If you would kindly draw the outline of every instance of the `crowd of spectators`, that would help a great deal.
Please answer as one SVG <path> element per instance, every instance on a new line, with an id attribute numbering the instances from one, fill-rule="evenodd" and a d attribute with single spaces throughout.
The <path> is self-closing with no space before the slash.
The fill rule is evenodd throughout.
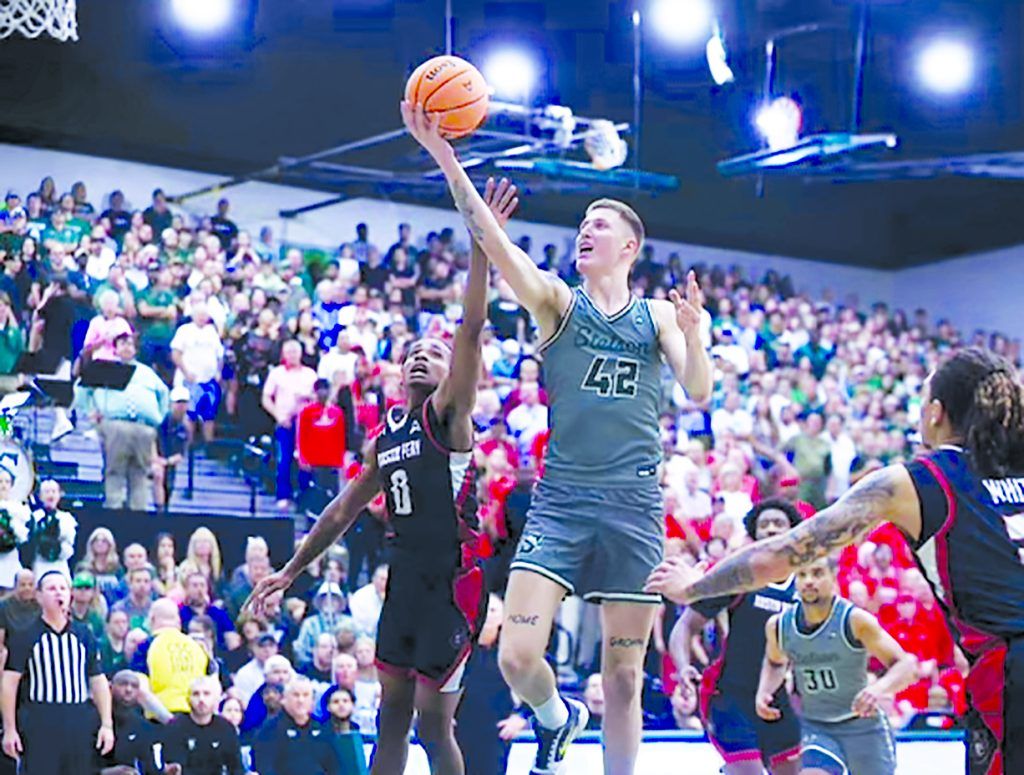
<path id="1" fill-rule="evenodd" d="M 399 365 L 417 335 L 451 332 L 460 317 L 461 290 L 468 266 L 467 244 L 449 229 L 415 236 L 404 223 L 389 246 L 375 244 L 363 223 L 328 261 L 277 243 L 268 227 L 255 239 L 231 220 L 229 201 L 221 199 L 215 215 L 197 220 L 173 209 L 159 189 L 145 209 L 133 209 L 117 190 L 94 208 L 81 181 L 62 196 L 48 177 L 34 193 L 9 192 L 0 213 L 0 359 L 1 389 L 15 389 L 28 373 L 71 373 L 88 382 L 98 363 L 144 363 L 117 397 L 100 381 L 77 392 L 80 423 L 93 422 L 105 442 L 109 504 L 162 507 L 182 455 L 225 434 L 275 439 L 275 495 L 282 510 L 358 472 L 360 448 L 387 408 L 403 401 Z M 240 609 L 253 584 L 283 562 L 258 537 L 249 542 L 242 567 L 224 569 L 214 533 L 198 529 L 183 552 L 164 534 L 150 548 L 135 544 L 118 551 L 116 536 L 101 528 L 76 548 L 72 517 L 57 519 L 59 491 L 39 494 L 39 518 L 10 516 L 9 552 L 49 535 L 49 563 L 80 557 L 73 579 L 72 616 L 92 628 L 120 705 L 140 704 L 154 721 L 191 713 L 192 724 L 208 725 L 213 702 L 257 762 L 281 753 L 268 740 L 306 739 L 309 724 L 373 735 L 381 688 L 375 676 L 373 639 L 387 584 L 387 526 L 381 499 L 370 505 L 346 538 L 257 620 Z M 764 496 L 790 497 L 806 516 L 827 504 L 868 471 L 913 456 L 922 382 L 946 352 L 962 344 L 981 343 L 1019 363 L 1020 343 L 996 334 L 963 337 L 949 322 L 876 304 L 867 309 L 798 293 L 784 275 L 749 278 L 738 268 L 696 266 L 708 308 L 704 333 L 717 370 L 712 398 L 697 405 L 665 374 L 662 417 L 666 551 L 694 561 L 718 559 L 747 541 L 741 519 Z M 525 519 L 531 485 L 543 468 L 549 402 L 531 320 L 505 283 L 495 277 L 483 345 L 483 369 L 475 411 L 482 524 L 489 540 L 488 581 L 495 596 L 474 665 L 481 676 L 497 676 L 493 651 L 508 560 Z M 885 525 L 841 557 L 842 592 L 873 613 L 920 664 L 920 679 L 886 708 L 895 724 L 952 724 L 964 707 L 964 663 L 900 534 Z M 679 610 L 664 606 L 652 639 L 644 697 L 646 726 L 698 730 L 696 691 L 665 647 Z M 593 608 L 572 599 L 564 606 L 552 650 L 563 683 L 580 691 L 597 725 L 602 715 L 597 619 Z M 636 293 L 663 299 L 690 268 L 679 253 L 660 256 L 648 245 L 633 271 Z M 469 675 L 466 704 L 491 708 L 493 739 L 509 740 L 528 726 L 511 698 Z M 10 629 L 32 604 L 31 560 L 23 558 L 14 592 L 0 610 L 0 625 Z M 711 622 L 692 648 L 697 670 L 714 660 L 723 636 L 719 622 Z M 547 244 L 534 260 L 576 284 L 572 258 Z M 191 660 L 161 660 L 172 639 L 189 645 Z M 327 756 L 310 739 L 304 757 Z M 145 434 L 123 427 L 141 421 Z M 492 691 L 485 703 L 473 692 Z"/>

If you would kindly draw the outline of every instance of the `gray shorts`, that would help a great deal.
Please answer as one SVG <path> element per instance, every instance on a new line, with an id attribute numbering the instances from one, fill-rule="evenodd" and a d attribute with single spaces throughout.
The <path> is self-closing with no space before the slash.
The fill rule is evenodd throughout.
<path id="1" fill-rule="evenodd" d="M 550 482 L 542 479 L 535 488 L 524 531 L 510 568 L 535 572 L 560 584 L 571 594 L 579 595 L 589 602 L 616 601 L 661 603 L 661 596 L 643 593 L 643 588 L 649 573 L 662 560 L 664 547 L 663 508 L 660 488 L 653 482 L 639 483 L 635 486 L 606 488 Z"/>
<path id="2" fill-rule="evenodd" d="M 801 720 L 802 734 L 802 764 L 804 768 L 814 767 L 836 775 L 894 775 L 896 768 L 895 741 L 887 719 L 880 714 L 877 718 L 858 718 L 836 723 L 817 722 L 805 719 Z"/>

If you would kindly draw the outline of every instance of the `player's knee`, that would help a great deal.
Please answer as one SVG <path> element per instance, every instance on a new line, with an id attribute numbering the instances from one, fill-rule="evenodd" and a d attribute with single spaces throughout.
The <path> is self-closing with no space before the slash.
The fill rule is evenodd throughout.
<path id="1" fill-rule="evenodd" d="M 453 720 L 447 713 L 430 710 L 420 710 L 417 717 L 417 734 L 421 741 L 428 747 L 439 744 L 453 736 Z"/>
<path id="2" fill-rule="evenodd" d="M 602 678 L 604 696 L 614 702 L 629 702 L 639 695 L 643 679 L 642 665 L 630 662 L 606 664 L 602 671 Z"/>
<path id="3" fill-rule="evenodd" d="M 508 643 L 503 641 L 499 648 L 499 666 L 502 674 L 507 682 L 514 685 L 516 681 L 532 674 L 537 667 L 537 663 L 543 660 L 543 656 L 535 654 L 534 650 L 522 644 Z"/>

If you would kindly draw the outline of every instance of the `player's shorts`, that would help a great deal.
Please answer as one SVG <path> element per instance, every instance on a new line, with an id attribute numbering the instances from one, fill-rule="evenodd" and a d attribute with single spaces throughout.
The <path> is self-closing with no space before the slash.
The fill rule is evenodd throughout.
<path id="1" fill-rule="evenodd" d="M 781 718 L 772 722 L 765 721 L 756 714 L 754 703 L 754 686 L 741 690 L 719 690 L 711 698 L 703 714 L 708 738 L 727 764 L 743 761 L 762 761 L 770 768 L 781 762 L 797 759 L 801 752 L 801 738 L 800 723 L 795 712 L 789 704 L 788 695 L 783 691 L 777 695 L 775 706 L 783 712 Z"/>
<path id="2" fill-rule="evenodd" d="M 188 412 L 189 417 L 194 420 L 211 421 L 216 420 L 222 396 L 222 391 L 217 379 L 202 383 L 185 383 L 190 393 L 190 408 Z"/>
<path id="3" fill-rule="evenodd" d="M 813 767 L 833 775 L 894 775 L 896 768 L 895 740 L 887 719 L 881 714 L 876 718 L 857 718 L 835 723 L 818 722 L 806 719 L 802 720 L 802 742 L 803 746 L 802 765 L 805 769 Z"/>
<path id="4" fill-rule="evenodd" d="M 971 708 L 966 720 L 969 740 L 969 775 L 1009 775 L 1013 773 L 1024 773 L 1024 636 L 1005 642 L 998 641 L 976 655 L 966 682 Z"/>
<path id="5" fill-rule="evenodd" d="M 464 670 L 487 610 L 483 570 L 476 566 L 461 571 L 454 577 L 422 574 L 417 569 L 407 567 L 403 570 L 398 561 L 391 563 L 392 570 L 378 626 L 376 650 L 378 668 L 389 674 L 416 678 L 444 694 L 461 691 Z"/>
<path id="6" fill-rule="evenodd" d="M 570 592 L 592 602 L 613 601 L 660 603 L 662 597 L 642 592 L 648 575 L 662 561 L 664 548 L 663 509 L 660 487 L 654 482 L 641 482 L 629 487 L 589 487 L 553 482 L 542 479 L 535 488 L 523 533 L 510 569 L 533 571 L 554 581 Z"/>

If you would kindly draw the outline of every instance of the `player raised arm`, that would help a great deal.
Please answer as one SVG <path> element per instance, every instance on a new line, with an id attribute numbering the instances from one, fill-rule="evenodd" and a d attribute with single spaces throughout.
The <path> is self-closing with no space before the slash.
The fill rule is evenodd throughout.
<path id="1" fill-rule="evenodd" d="M 439 119 L 424 112 L 423 107 L 403 101 L 401 108 L 404 123 L 410 133 L 434 159 L 445 176 L 457 207 L 473 237 L 509 284 L 522 304 L 532 313 L 540 328 L 541 339 L 545 339 L 555 332 L 561 317 L 571 301 L 571 291 L 562 280 L 538 268 L 529 257 L 510 240 L 458 161 L 454 150 L 438 129 Z M 509 183 L 503 180 L 498 189 L 507 188 Z"/>
<path id="2" fill-rule="evenodd" d="M 703 310 L 703 295 L 697 282 L 695 272 L 689 271 L 685 296 L 673 288 L 669 293 L 670 301 L 650 300 L 651 309 L 658 325 L 660 347 L 678 383 L 684 387 L 691 400 L 700 403 L 709 398 L 713 389 L 713 366 L 701 340 L 700 327 Z"/>
<path id="3" fill-rule="evenodd" d="M 473 238 L 468 280 L 463 300 L 463 318 L 456 331 L 449 374 L 440 383 L 433 397 L 434 409 L 442 417 L 451 409 L 455 415 L 465 418 L 469 416 L 475 403 L 476 387 L 481 375 L 481 353 L 480 338 L 487 316 L 487 295 L 489 268 L 487 257 L 480 245 Z M 505 226 L 517 207 L 518 200 L 514 186 L 496 186 L 493 181 L 489 181 L 483 198 L 501 229 Z"/>
<path id="4" fill-rule="evenodd" d="M 905 652 L 893 637 L 884 630 L 873 615 L 861 609 L 855 609 L 851 611 L 849 620 L 854 637 L 863 644 L 868 653 L 887 667 L 886 673 L 859 692 L 852 706 L 852 711 L 863 717 L 871 717 L 877 714 L 880 697 L 895 694 L 911 684 L 917 677 L 917 660 L 913 655 Z"/>
<path id="5" fill-rule="evenodd" d="M 892 465 L 866 476 L 832 505 L 783 534 L 748 546 L 717 563 L 706 575 L 675 558 L 663 562 L 651 573 L 644 591 L 659 593 L 680 604 L 688 604 L 701 599 L 757 589 L 769 583 L 781 581 L 794 572 L 858 540 L 882 520 L 889 520 L 908 536 L 917 537 L 921 530 L 920 504 L 910 474 L 903 465 Z"/>
<path id="6" fill-rule="evenodd" d="M 269 575 L 257 583 L 242 609 L 259 615 L 268 596 L 277 591 L 287 590 L 304 569 L 317 559 L 349 529 L 360 513 L 379 491 L 378 471 L 375 449 L 375 441 L 371 440 L 364 449 L 364 465 L 359 475 L 346 486 L 322 511 L 313 528 L 306 536 L 292 557 L 281 570 Z"/>
<path id="7" fill-rule="evenodd" d="M 784 682 L 789 666 L 787 657 L 780 648 L 777 637 L 781 616 L 777 614 L 770 617 L 766 623 L 766 648 L 755 698 L 755 708 L 758 716 L 767 721 L 777 721 L 782 715 L 780 710 L 773 705 L 775 695 Z"/>

